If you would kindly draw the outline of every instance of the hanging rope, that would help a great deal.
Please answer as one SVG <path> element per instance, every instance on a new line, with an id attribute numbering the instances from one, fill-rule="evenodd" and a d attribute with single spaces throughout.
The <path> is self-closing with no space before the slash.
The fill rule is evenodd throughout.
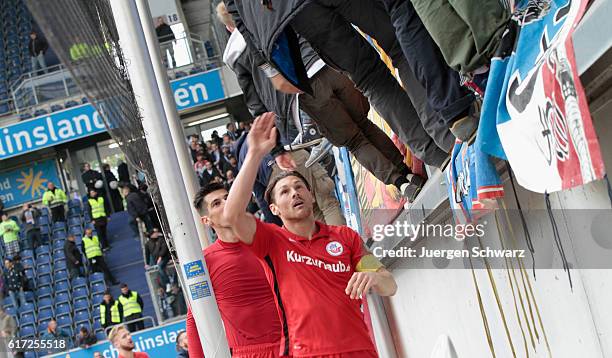
<path id="1" fill-rule="evenodd" d="M 532 260 L 532 273 L 535 279 L 536 278 L 535 263 L 535 255 L 534 257 L 535 250 L 531 236 L 528 227 L 517 193 L 516 186 L 514 181 L 512 169 L 509 162 L 505 161 L 512 188 L 518 211 L 525 236 L 527 246 L 530 252 Z"/>
<path id="2" fill-rule="evenodd" d="M 551 223 L 553 231 L 553 237 L 558 251 L 561 257 L 563 268 L 567 273 L 570 286 L 573 292 L 573 286 L 569 266 L 562 242 L 561 237 L 559 233 L 558 226 L 554 217 L 554 212 L 553 214 L 550 196 L 546 191 L 545 195 L 545 199 L 547 210 Z"/>

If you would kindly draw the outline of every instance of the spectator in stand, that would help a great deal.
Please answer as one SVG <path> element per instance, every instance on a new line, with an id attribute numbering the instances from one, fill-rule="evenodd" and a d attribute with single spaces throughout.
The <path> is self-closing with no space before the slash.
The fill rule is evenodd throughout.
<path id="1" fill-rule="evenodd" d="M 10 338 L 15 337 L 18 328 L 14 317 L 6 313 L 3 306 L 0 304 L 0 337 L 5 338 Z"/>
<path id="2" fill-rule="evenodd" d="M 100 313 L 100 322 L 104 330 L 105 329 L 110 326 L 118 324 L 122 322 L 124 317 L 123 310 L 123 306 L 116 300 L 114 300 L 110 292 L 106 291 L 104 294 L 102 302 L 101 301 L 99 309 Z"/>
<path id="3" fill-rule="evenodd" d="M 103 174 L 106 181 L 109 187 L 109 193 L 110 199 L 112 203 L 108 203 L 107 210 L 112 206 L 113 212 L 118 212 L 123 211 L 123 207 L 121 195 L 118 189 L 118 183 L 117 179 L 111 169 L 109 164 L 103 164 L 102 169 L 103 167 Z"/>
<path id="4" fill-rule="evenodd" d="M 189 357 L 188 348 L 188 338 L 186 332 L 187 331 L 181 331 L 177 336 L 176 340 L 177 358 L 191 358 Z"/>
<path id="5" fill-rule="evenodd" d="M 62 340 L 66 341 L 66 345 L 63 347 L 67 347 L 68 349 L 72 348 L 73 344 L 72 338 L 70 336 L 65 330 L 57 328 L 57 321 L 53 318 L 48 322 L 48 326 L 46 332 L 42 334 L 40 338 L 43 340 L 50 340 L 57 341 Z M 68 350 L 66 349 L 59 349 L 59 347 L 57 351 L 49 351 L 49 353 L 55 353 L 61 351 Z M 60 345 L 53 345 L 56 346 Z"/>
<path id="6" fill-rule="evenodd" d="M 22 286 L 24 291 L 33 291 L 33 285 L 30 285 L 30 281 L 27 277 L 25 273 L 25 268 L 21 261 L 21 258 L 19 254 L 14 256 L 12 260 L 13 262 L 14 269 L 21 275 L 22 279 Z M 35 269 L 32 267 L 27 267 L 30 268 Z"/>
<path id="7" fill-rule="evenodd" d="M 137 223 L 139 220 L 145 222 L 146 230 L 149 231 L 153 229 L 153 225 L 148 215 L 148 208 L 146 203 L 143 199 L 139 193 L 137 188 L 133 184 L 129 184 L 123 187 L 123 196 L 125 197 L 127 204 L 127 210 L 131 218 L 130 225 L 132 228 L 135 236 L 139 236 L 139 232 Z"/>
<path id="8" fill-rule="evenodd" d="M 45 73 L 47 73 L 47 65 L 45 59 L 45 55 L 48 49 L 48 45 L 47 41 L 39 35 L 35 30 L 31 31 L 29 36 L 30 38 L 28 46 L 31 62 L 32 72 L 37 72 L 38 69 L 40 69 Z"/>
<path id="9" fill-rule="evenodd" d="M 25 245 L 24 249 L 36 249 L 40 243 L 41 237 L 40 229 L 37 225 L 40 214 L 39 210 L 31 204 L 24 204 L 21 217 L 21 221 L 24 225 L 26 234 Z"/>
<path id="10" fill-rule="evenodd" d="M 217 131 L 218 130 L 213 130 L 212 135 L 211 133 L 211 138 L 212 142 L 217 144 L 218 147 L 222 145 L 222 140 L 219 135 Z"/>
<path id="11" fill-rule="evenodd" d="M 0 224 L 0 235 L 3 239 L 5 251 L 6 256 L 11 258 L 19 253 L 20 249 L 19 238 L 19 233 L 20 229 L 18 224 L 13 220 L 5 213 L 1 217 L 2 221 Z"/>
<path id="12" fill-rule="evenodd" d="M 93 357 L 94 358 L 104 358 L 104 357 L 99 351 L 95 351 L 97 352 L 94 352 Z"/>
<path id="13" fill-rule="evenodd" d="M 200 184 L 201 186 L 205 186 L 210 183 L 214 181 L 218 181 L 222 182 L 223 178 L 218 169 L 214 166 L 212 162 L 208 161 L 205 165 L 205 170 L 204 170 L 200 179 Z"/>
<path id="14" fill-rule="evenodd" d="M 170 26 L 166 24 L 163 16 L 161 16 L 156 19 L 156 35 L 158 39 L 160 46 L 162 55 L 162 59 L 167 68 L 169 68 L 167 61 L 168 52 L 172 62 L 172 68 L 176 68 L 176 61 L 174 55 L 174 51 L 173 46 L 176 38 Z"/>
<path id="15" fill-rule="evenodd" d="M 158 305 L 162 315 L 162 320 L 166 320 L 174 317 L 174 315 L 170 301 L 170 296 L 166 295 L 166 290 L 162 287 L 158 287 L 157 292 L 157 297 Z"/>
<path id="16" fill-rule="evenodd" d="M 66 263 L 69 273 L 70 281 L 76 277 L 82 276 L 81 268 L 83 267 L 82 254 L 76 244 L 76 240 L 75 235 L 69 234 L 66 241 L 64 245 L 64 252 L 66 259 Z"/>
<path id="17" fill-rule="evenodd" d="M 218 165 L 221 159 L 222 155 L 220 150 L 219 149 L 219 145 L 217 142 L 213 140 L 211 146 L 210 154 L 211 154 L 214 165 Z"/>
<path id="18" fill-rule="evenodd" d="M 206 162 L 205 155 L 203 151 L 201 151 L 196 154 L 196 160 L 194 164 L 194 169 L 199 178 L 201 177 L 204 170 L 205 170 L 205 166 Z"/>
<path id="19" fill-rule="evenodd" d="M 225 185 L 228 190 L 230 189 L 235 179 L 235 175 L 233 170 L 227 170 L 226 172 L 226 176 Z"/>
<path id="20" fill-rule="evenodd" d="M 49 181 L 47 185 L 47 190 L 43 195 L 42 201 L 43 205 L 48 206 L 50 210 L 53 222 L 65 222 L 65 210 L 64 206 L 67 201 L 67 197 L 65 193 L 62 189 L 56 187 L 53 182 Z"/>
<path id="21" fill-rule="evenodd" d="M 222 147 L 221 152 L 222 150 L 222 155 L 220 159 L 220 162 L 218 166 L 220 168 L 225 168 L 229 162 L 229 158 L 233 155 L 232 150 L 233 142 L 230 146 L 230 144 L 226 145 L 224 144 Z"/>
<path id="22" fill-rule="evenodd" d="M 237 157 L 233 155 L 229 157 L 229 160 L 227 164 L 224 169 L 225 173 L 226 172 L 229 170 L 233 171 L 235 177 L 237 175 L 238 171 L 238 162 L 236 158 Z"/>
<path id="23" fill-rule="evenodd" d="M 24 285 L 25 279 L 24 275 L 22 271 L 15 268 L 14 264 L 12 260 L 6 257 L 5 262 L 5 266 L 6 270 L 5 279 L 6 288 L 8 292 L 9 296 L 17 307 L 23 306 L 26 302 L 24 290 Z"/>
<path id="24" fill-rule="evenodd" d="M 174 311 L 174 316 L 181 316 L 187 314 L 187 307 L 183 293 L 181 289 L 174 283 L 171 288 L 171 294 L 174 300 L 171 302 L 173 313 Z"/>
<path id="25" fill-rule="evenodd" d="M 123 308 L 124 319 L 123 322 L 127 322 L 141 318 L 144 305 L 143 301 L 140 295 L 135 291 L 130 290 L 126 283 L 122 283 L 120 287 L 121 287 L 121 293 L 117 299 Z M 131 332 L 135 332 L 144 329 L 144 323 L 141 319 L 139 321 L 127 324 L 128 328 Z"/>
<path id="26" fill-rule="evenodd" d="M 105 207 L 105 199 L 98 195 L 98 191 L 95 189 L 90 189 L 85 206 L 85 209 L 89 214 L 92 219 L 92 223 L 94 226 L 100 240 L 101 247 L 104 252 L 110 249 L 110 245 L 107 239 L 107 226 L 109 219 L 106 214 Z"/>
<path id="27" fill-rule="evenodd" d="M 97 339 L 94 333 L 89 331 L 86 326 L 81 326 L 81 327 L 77 336 L 77 343 L 80 348 L 88 349 L 91 346 L 97 343 Z"/>
<path id="28" fill-rule="evenodd" d="M 118 325 L 112 328 L 108 336 L 109 341 L 118 352 L 119 354 L 118 358 L 149 358 L 149 354 L 142 352 L 134 352 L 135 345 L 133 341 L 129 330 L 123 325 Z"/>
<path id="29" fill-rule="evenodd" d="M 228 134 L 230 133 L 225 133 L 222 138 L 223 142 L 222 141 L 222 146 L 228 146 L 231 148 L 235 140 Z"/>
<path id="30" fill-rule="evenodd" d="M 161 225 L 157 216 L 156 205 L 152 199 L 151 195 L 148 191 L 148 186 L 144 182 L 139 184 L 138 191 L 139 194 L 143 199 L 147 207 L 148 216 L 151 222 L 152 228 L 149 230 L 146 231 L 149 232 L 154 228 L 161 228 Z"/>
<path id="31" fill-rule="evenodd" d="M 199 136 L 196 134 L 194 134 L 189 137 L 189 146 L 192 159 L 195 162 L 197 160 L 196 156 L 198 152 L 202 150 L 202 147 L 199 141 Z"/>
<path id="32" fill-rule="evenodd" d="M 148 260 L 148 264 L 144 266 L 146 270 L 150 266 L 157 265 L 159 270 L 160 280 L 160 287 L 166 287 L 169 283 L 169 279 L 166 271 L 167 265 L 170 259 L 170 254 L 163 234 L 156 228 L 154 228 L 150 235 L 145 247 L 145 256 Z M 167 289 L 169 292 L 169 285 Z"/>
<path id="33" fill-rule="evenodd" d="M 235 126 L 234 122 L 231 122 L 226 125 L 227 133 L 226 133 L 230 138 L 233 141 L 237 140 L 239 137 L 241 133 L 239 133 Z"/>
<path id="34" fill-rule="evenodd" d="M 106 263 L 103 254 L 98 237 L 93 235 L 93 231 L 90 227 L 85 230 L 85 235 L 82 240 L 83 249 L 84 249 L 86 258 L 88 259 L 92 272 L 102 272 L 108 285 L 115 285 L 119 283 L 116 281 Z"/>
<path id="35" fill-rule="evenodd" d="M 120 183 L 122 183 L 126 184 L 130 182 L 130 176 L 128 166 L 125 162 L 119 160 L 119 164 L 117 168 Z"/>
<path id="36" fill-rule="evenodd" d="M 101 173 L 97 171 L 92 169 L 89 163 L 85 163 L 83 166 L 83 172 L 81 178 L 86 187 L 88 192 L 92 189 L 103 189 L 103 178 Z M 102 194 L 100 193 L 102 197 Z"/>

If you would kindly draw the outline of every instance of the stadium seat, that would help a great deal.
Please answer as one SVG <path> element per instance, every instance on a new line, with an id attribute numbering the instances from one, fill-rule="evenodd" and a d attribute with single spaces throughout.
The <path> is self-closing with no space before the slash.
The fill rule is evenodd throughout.
<path id="1" fill-rule="evenodd" d="M 34 292 L 30 291 L 25 291 L 24 293 L 26 300 L 26 302 L 33 303 L 35 302 L 35 297 Z M 36 286 L 32 284 L 31 288 Z"/>
<path id="2" fill-rule="evenodd" d="M 78 199 L 72 199 L 68 201 L 68 208 L 81 207 L 81 201 Z"/>
<path id="3" fill-rule="evenodd" d="M 63 292 L 70 292 L 70 285 L 68 279 L 63 279 L 65 280 L 57 281 L 56 280 L 55 287 L 55 293 L 57 294 Z"/>
<path id="4" fill-rule="evenodd" d="M 50 224 L 49 216 L 45 215 L 43 215 L 39 217 L 39 226 L 49 226 Z"/>
<path id="5" fill-rule="evenodd" d="M 33 258 L 31 257 L 24 257 L 22 256 L 22 264 L 24 267 L 25 268 L 29 267 L 31 268 L 35 267 L 35 263 Z M 21 252 L 21 255 L 23 255 L 23 254 L 25 250 Z"/>
<path id="6" fill-rule="evenodd" d="M 17 309 L 13 306 L 9 306 L 11 307 L 6 307 L 5 310 L 6 313 L 12 316 L 17 317 Z"/>
<path id="7" fill-rule="evenodd" d="M 46 280 L 44 281 L 50 284 L 52 282 L 52 278 L 51 273 L 52 272 L 50 264 L 39 264 L 37 267 L 36 271 L 37 275 L 37 285 L 40 285 L 41 280 Z"/>
<path id="8" fill-rule="evenodd" d="M 85 324 L 88 326 L 90 325 L 90 315 L 89 310 L 80 310 L 75 312 L 74 319 L 73 318 L 76 327 L 77 326 Z"/>
<path id="9" fill-rule="evenodd" d="M 26 250 L 22 250 L 20 253 L 20 255 L 25 266 L 25 260 L 28 259 L 33 259 L 34 255 L 32 250 L 28 249 Z"/>
<path id="10" fill-rule="evenodd" d="M 106 340 L 107 338 L 106 333 L 105 335 L 104 331 L 96 331 L 96 333 L 95 334 L 98 341 L 99 342 Z"/>
<path id="11" fill-rule="evenodd" d="M 40 309 L 39 308 L 38 315 L 38 322 L 47 321 L 54 317 L 54 313 L 52 307 L 48 307 Z"/>
<path id="12" fill-rule="evenodd" d="M 61 292 L 56 294 L 54 299 L 54 303 L 56 308 L 62 303 L 67 303 L 69 304 L 71 300 L 70 297 L 70 293 L 65 293 Z"/>
<path id="13" fill-rule="evenodd" d="M 72 325 L 61 325 L 63 326 L 58 325 L 58 328 L 63 330 L 67 332 L 70 337 L 74 337 L 74 331 L 72 327 Z"/>
<path id="14" fill-rule="evenodd" d="M 28 352 L 24 352 L 24 358 L 37 358 L 39 357 L 37 352 L 31 351 L 26 351 Z"/>
<path id="15" fill-rule="evenodd" d="M 57 318 L 57 322 L 58 326 L 70 326 L 72 325 L 72 321 L 70 317 L 71 316 L 60 316 Z"/>
<path id="16" fill-rule="evenodd" d="M 51 257 L 49 253 L 42 253 L 37 257 L 36 264 L 37 262 L 37 267 L 39 266 L 46 265 L 50 265 L 51 263 Z"/>
<path id="17" fill-rule="evenodd" d="M 103 293 L 97 293 L 99 294 L 94 294 L 92 297 L 92 303 L 95 307 L 103 301 Z"/>
<path id="18" fill-rule="evenodd" d="M 78 288 L 73 288 L 73 293 L 72 291 L 73 299 L 77 300 L 76 299 L 78 298 L 85 297 L 89 297 L 89 293 L 86 287 L 80 287 Z"/>
<path id="19" fill-rule="evenodd" d="M 89 307 L 90 305 L 89 298 L 86 296 L 81 296 L 77 297 L 74 297 L 73 300 L 73 307 L 77 307 L 75 306 L 81 307 L 81 309 L 85 309 L 85 307 Z"/>
<path id="20" fill-rule="evenodd" d="M 69 280 L 69 276 L 67 270 L 56 270 L 54 273 L 54 278 L 55 282 L 59 282 L 63 280 Z"/>
<path id="21" fill-rule="evenodd" d="M 64 108 L 60 105 L 58 104 L 52 104 L 50 108 L 52 112 L 59 111 L 63 109 Z"/>
<path id="22" fill-rule="evenodd" d="M 48 321 L 44 321 L 46 322 L 40 322 L 38 325 L 38 329 L 37 331 L 39 335 L 41 335 L 45 333 L 47 329 L 48 325 Z"/>
<path id="23" fill-rule="evenodd" d="M 47 207 L 43 207 L 40 209 L 41 213 L 41 217 L 44 216 L 45 216 L 49 217 L 50 213 L 48 208 Z"/>
<path id="24" fill-rule="evenodd" d="M 53 254 L 53 261 L 55 261 L 59 259 L 65 259 L 65 254 L 63 246 L 62 248 L 60 248 L 54 249 Z M 57 268 L 54 269 L 57 270 Z"/>
<path id="25" fill-rule="evenodd" d="M 53 294 L 51 286 L 40 286 L 40 284 L 38 285 L 37 296 L 39 300 L 40 300 L 44 298 L 52 298 Z"/>
<path id="26" fill-rule="evenodd" d="M 69 108 L 77 106 L 79 104 L 76 101 L 72 100 L 65 102 L 64 108 L 65 106 L 65 108 Z"/>
<path id="27" fill-rule="evenodd" d="M 36 322 L 36 318 L 34 312 L 28 312 L 26 313 L 21 313 L 19 317 L 20 326 L 23 325 L 27 325 L 32 324 L 33 326 Z"/>
<path id="28" fill-rule="evenodd" d="M 50 253 L 50 249 L 48 245 L 40 245 L 40 246 L 36 248 L 36 255 L 38 258 L 38 255 L 45 253 Z"/>
<path id="29" fill-rule="evenodd" d="M 67 269 L 66 260 L 65 258 L 57 258 L 54 262 L 54 269 L 57 270 L 63 270 Z"/>
<path id="30" fill-rule="evenodd" d="M 55 308 L 55 312 L 56 316 L 59 319 L 61 317 L 67 316 L 69 318 L 71 317 L 72 313 L 71 307 L 69 303 L 65 302 L 59 304 L 57 304 Z"/>
<path id="31" fill-rule="evenodd" d="M 30 303 L 27 303 L 18 308 L 19 315 L 21 318 L 24 314 L 28 314 L 29 313 L 33 315 L 35 314 L 35 308 L 34 304 Z"/>
<path id="32" fill-rule="evenodd" d="M 61 230 L 65 230 L 66 228 L 66 223 L 63 221 L 58 221 L 53 223 L 53 231 Z"/>
<path id="33" fill-rule="evenodd" d="M 67 233 L 65 229 L 59 229 L 61 230 L 54 231 L 52 236 L 54 240 L 54 242 L 57 241 L 62 241 L 66 239 L 67 237 Z"/>
<path id="34" fill-rule="evenodd" d="M 78 216 L 73 216 L 75 217 L 70 217 L 68 220 L 68 226 L 71 227 L 76 226 L 81 227 L 82 225 L 82 221 L 80 217 Z"/>
<path id="35" fill-rule="evenodd" d="M 32 324 L 28 325 L 25 325 L 20 327 L 19 332 L 19 336 L 23 338 L 30 337 L 35 337 L 36 335 L 36 329 L 34 325 Z"/>
<path id="36" fill-rule="evenodd" d="M 93 321 L 93 330 L 96 331 L 103 330 L 99 317 L 95 317 Z"/>
<path id="37" fill-rule="evenodd" d="M 83 213 L 81 208 L 79 207 L 73 207 L 75 208 L 70 208 L 68 211 L 68 218 L 80 218 Z"/>
<path id="38" fill-rule="evenodd" d="M 34 114 L 35 117 L 40 116 L 42 116 L 48 114 L 48 111 L 44 109 L 39 109 L 35 111 Z"/>
<path id="39" fill-rule="evenodd" d="M 87 280 L 83 277 L 75 277 L 72 281 L 72 286 L 75 291 L 80 288 L 84 288 L 87 289 Z"/>
<path id="40" fill-rule="evenodd" d="M 105 283 L 104 274 L 100 272 L 95 272 L 89 275 L 89 280 L 92 286 L 96 283 Z"/>
<path id="41" fill-rule="evenodd" d="M 53 302 L 51 298 L 46 298 L 42 299 L 39 299 L 38 302 L 38 309 L 39 311 L 46 308 L 52 308 L 53 306 Z"/>
<path id="42" fill-rule="evenodd" d="M 106 284 L 105 286 L 104 282 L 95 282 L 97 283 L 92 284 L 91 290 L 92 294 L 98 294 L 102 293 L 103 294 L 106 290 Z"/>

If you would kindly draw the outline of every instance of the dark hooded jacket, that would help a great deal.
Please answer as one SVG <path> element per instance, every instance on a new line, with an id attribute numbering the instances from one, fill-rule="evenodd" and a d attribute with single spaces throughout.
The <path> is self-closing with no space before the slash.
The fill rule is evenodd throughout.
<path id="1" fill-rule="evenodd" d="M 233 18 L 237 28 L 244 37 L 254 56 L 259 57 L 270 64 L 280 72 L 295 86 L 307 93 L 312 93 L 306 73 L 306 67 L 302 60 L 299 40 L 297 35 L 288 24 L 294 17 L 310 0 L 265 0 L 261 1 L 243 0 L 225 0 L 226 8 Z M 282 61 L 278 59 L 283 58 L 287 61 Z"/>

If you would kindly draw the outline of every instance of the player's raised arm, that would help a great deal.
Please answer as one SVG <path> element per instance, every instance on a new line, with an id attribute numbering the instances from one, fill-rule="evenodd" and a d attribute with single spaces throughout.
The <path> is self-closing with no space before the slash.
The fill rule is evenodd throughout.
<path id="1" fill-rule="evenodd" d="M 274 126 L 275 113 L 267 112 L 256 118 L 248 134 L 247 140 L 249 149 L 243 165 L 236 178 L 229 193 L 224 210 L 224 219 L 233 229 L 241 241 L 248 244 L 252 243 L 256 228 L 256 223 L 254 218 L 245 211 L 251 198 L 253 187 L 260 164 L 264 157 L 276 145 L 276 130 Z"/>

